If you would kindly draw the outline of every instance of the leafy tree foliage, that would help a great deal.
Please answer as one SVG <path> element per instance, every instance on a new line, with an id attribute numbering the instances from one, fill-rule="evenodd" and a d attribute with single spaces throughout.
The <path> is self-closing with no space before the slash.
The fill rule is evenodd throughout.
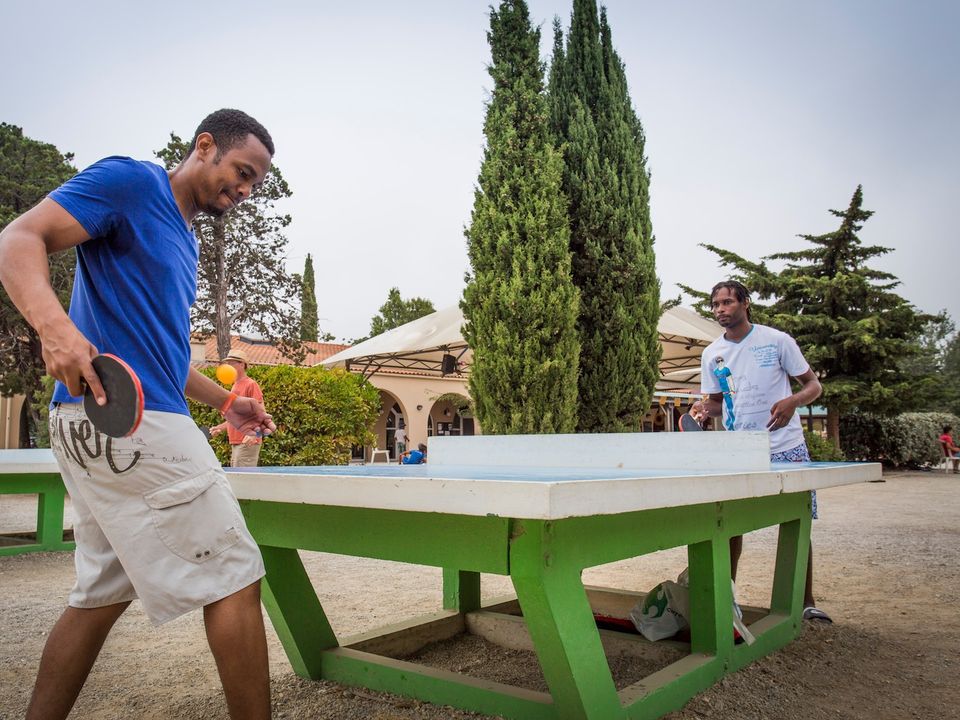
<path id="1" fill-rule="evenodd" d="M 568 197 L 573 280 L 582 295 L 577 325 L 581 342 L 578 402 L 579 430 L 593 432 L 637 429 L 650 401 L 657 379 L 661 351 L 657 330 L 660 308 L 649 206 L 649 174 L 646 167 L 644 130 L 632 107 L 622 62 L 613 47 L 611 31 L 604 10 L 598 15 L 595 0 L 575 0 L 565 49 L 559 22 L 554 25 L 554 48 L 549 82 L 550 116 L 553 132 L 564 148 L 563 190 Z"/>
<path id="2" fill-rule="evenodd" d="M 306 258 L 304 271 L 301 282 L 301 308 L 300 339 L 306 341 L 318 341 L 318 311 L 315 290 L 315 281 L 312 257 L 309 253 Z"/>
<path id="3" fill-rule="evenodd" d="M 0 122 L 0 230 L 76 173 L 72 153 L 61 153 L 55 146 L 25 136 L 21 128 Z M 6 293 L 0 288 L 0 395 L 24 394 L 29 398 L 42 397 L 45 369 L 38 335 L 25 321 Z M 75 251 L 69 250 L 50 257 L 50 277 L 53 288 L 64 307 L 68 307 L 76 262 Z M 41 425 L 40 409 L 35 401 L 29 407 L 31 423 L 36 432 Z"/>
<path id="4" fill-rule="evenodd" d="M 489 69 L 494 85 L 485 120 L 486 145 L 467 238 L 471 266 L 462 303 L 466 323 L 464 334 L 474 353 L 469 383 L 478 418 L 486 433 L 536 433 L 569 432 L 575 428 L 579 344 L 575 325 L 580 298 L 571 278 L 566 198 L 561 189 L 563 162 L 549 131 L 543 81 L 544 67 L 539 58 L 540 31 L 531 28 L 527 6 L 522 0 L 506 0 L 491 12 L 488 39 L 493 57 Z"/>
<path id="5" fill-rule="evenodd" d="M 954 333 L 944 348 L 942 363 L 942 375 L 941 375 L 943 390 L 942 398 L 944 407 L 947 411 L 960 416 L 960 333 Z M 956 430 L 960 433 L 960 424 Z"/>
<path id="6" fill-rule="evenodd" d="M 436 311 L 430 300 L 416 296 L 405 301 L 401 296 L 398 288 L 394 287 L 389 290 L 387 300 L 379 309 L 379 313 L 371 319 L 370 332 L 368 339 L 410 322 Z M 360 342 L 360 339 L 353 342 Z"/>
<path id="7" fill-rule="evenodd" d="M 279 346 L 284 353 L 296 360 L 303 359 L 304 351 L 300 339 L 301 323 L 296 301 L 302 289 L 297 276 L 288 274 L 285 268 L 286 238 L 282 232 L 291 222 L 290 216 L 277 212 L 276 203 L 292 194 L 279 169 L 272 164 L 262 186 L 247 200 L 218 218 L 200 214 L 194 221 L 194 227 L 200 246 L 197 301 L 191 310 L 191 326 L 196 333 L 216 333 L 219 354 L 222 358 L 229 351 L 231 332 L 241 332 L 259 335 Z M 175 167 L 187 154 L 191 143 L 171 132 L 170 142 L 155 154 L 169 170 Z"/>
<path id="8" fill-rule="evenodd" d="M 891 414 L 910 404 L 920 378 L 903 372 L 904 363 L 920 352 L 916 340 L 932 316 L 921 313 L 892 290 L 900 283 L 892 274 L 870 268 L 867 262 L 890 251 L 887 247 L 863 245 L 857 234 L 874 212 L 862 209 L 862 187 L 858 186 L 846 210 L 829 210 L 841 222 L 837 230 L 821 235 L 799 235 L 814 247 L 767 256 L 764 260 L 786 261 L 785 267 L 776 273 L 763 262 L 751 262 L 730 251 L 711 245 L 703 245 L 719 256 L 721 265 L 733 267 L 732 277 L 744 283 L 761 301 L 770 300 L 768 305 L 754 305 L 754 320 L 783 329 L 794 337 L 823 384 L 824 392 L 820 402 L 828 408 L 828 437 L 839 445 L 839 417 L 853 410 L 870 413 Z M 708 299 L 707 294 L 681 286 L 699 299 Z"/>
<path id="9" fill-rule="evenodd" d="M 308 368 L 281 365 L 272 367 L 252 366 L 247 371 L 260 385 L 264 394 L 264 403 L 277 426 L 277 431 L 264 440 L 259 464 L 275 466 L 316 465 L 344 465 L 349 463 L 352 445 L 371 445 L 374 439 L 371 430 L 381 411 L 380 392 L 362 377 L 339 368 L 329 369 L 317 366 Z M 190 412 L 199 426 L 210 426 L 221 422 L 222 418 L 217 410 L 189 400 Z M 226 432 L 211 439 L 211 444 L 222 462 L 229 461 L 230 452 Z M 212 377 L 216 369 L 211 367 L 200 371 Z"/>

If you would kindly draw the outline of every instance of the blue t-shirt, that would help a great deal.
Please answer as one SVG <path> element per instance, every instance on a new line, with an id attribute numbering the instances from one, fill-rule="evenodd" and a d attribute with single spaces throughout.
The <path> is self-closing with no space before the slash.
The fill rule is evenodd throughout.
<path id="1" fill-rule="evenodd" d="M 418 450 L 412 450 L 407 456 L 402 459 L 402 464 L 419 464 L 423 463 L 424 459 L 424 454 Z"/>
<path id="2" fill-rule="evenodd" d="M 91 238 L 77 247 L 77 267 L 69 313 L 71 320 L 99 352 L 116 354 L 134 369 L 142 383 L 146 409 L 189 414 L 184 393 L 190 361 L 190 308 L 195 300 L 199 251 L 195 235 L 185 221 L 176 202 L 165 170 L 156 164 L 123 157 L 112 157 L 99 161 L 74 177 L 49 195 L 79 222 Z M 53 402 L 79 402 L 57 381 Z"/>

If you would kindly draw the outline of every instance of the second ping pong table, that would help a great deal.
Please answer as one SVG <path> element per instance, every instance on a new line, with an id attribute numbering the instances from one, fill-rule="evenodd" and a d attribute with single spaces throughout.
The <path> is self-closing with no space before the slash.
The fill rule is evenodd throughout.
<path id="1" fill-rule="evenodd" d="M 790 642 L 801 630 L 802 601 L 811 524 L 809 490 L 880 478 L 879 464 L 795 463 L 771 466 L 766 433 L 720 433 L 441 437 L 430 439 L 429 465 L 230 469 L 228 475 L 265 560 L 264 603 L 296 674 L 400 694 L 493 715 L 526 720 L 654 718 L 675 709 L 725 675 Z M 688 546 L 690 625 L 689 653 L 619 692 L 613 680 L 590 602 L 594 596 L 580 580 L 583 569 L 678 546 Z M 301 549 L 443 567 L 444 609 L 343 646 L 333 631 L 298 554 Z M 528 633 L 550 692 L 542 693 L 398 660 L 428 642 L 450 637 L 475 626 L 480 615 L 513 624 L 510 633 Z M 729 537 L 776 525 L 779 533 L 769 610 L 750 623 L 754 644 L 734 644 Z M 509 576 L 516 592 L 519 614 L 481 608 L 480 572 Z"/>

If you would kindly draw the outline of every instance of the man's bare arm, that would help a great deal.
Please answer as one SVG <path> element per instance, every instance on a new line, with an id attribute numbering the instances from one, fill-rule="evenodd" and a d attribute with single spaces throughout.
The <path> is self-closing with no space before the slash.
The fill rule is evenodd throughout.
<path id="1" fill-rule="evenodd" d="M 772 406 L 770 419 L 767 426 L 770 430 L 784 427 L 791 420 L 799 407 L 810 404 L 822 394 L 822 386 L 814 372 L 808 368 L 808 370 L 795 378 L 801 384 L 801 388 L 795 393 L 779 401 Z"/>
<path id="2" fill-rule="evenodd" d="M 101 404 L 105 401 L 105 394 L 90 361 L 98 351 L 79 331 L 62 308 L 50 281 L 48 255 L 74 247 L 90 238 L 78 221 L 53 200 L 46 198 L 9 224 L 0 235 L 0 281 L 17 308 L 41 338 L 43 359 L 48 373 L 65 384 L 72 395 L 79 396 L 83 390 L 81 378 L 88 384 Z"/>

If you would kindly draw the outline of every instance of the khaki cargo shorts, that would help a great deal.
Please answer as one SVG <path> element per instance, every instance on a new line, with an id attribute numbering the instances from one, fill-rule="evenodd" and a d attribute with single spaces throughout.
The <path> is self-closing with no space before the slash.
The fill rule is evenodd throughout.
<path id="1" fill-rule="evenodd" d="M 174 413 L 145 411 L 139 427 L 131 437 L 119 439 L 100 434 L 87 419 L 81 403 L 56 405 L 50 412 L 50 441 L 73 505 L 77 581 L 67 601 L 72 608 L 95 608 L 140 598 L 148 617 L 158 625 L 237 592 L 265 575 L 260 551 L 246 527 L 238 503 L 222 469 L 206 439 L 190 417 Z"/>

